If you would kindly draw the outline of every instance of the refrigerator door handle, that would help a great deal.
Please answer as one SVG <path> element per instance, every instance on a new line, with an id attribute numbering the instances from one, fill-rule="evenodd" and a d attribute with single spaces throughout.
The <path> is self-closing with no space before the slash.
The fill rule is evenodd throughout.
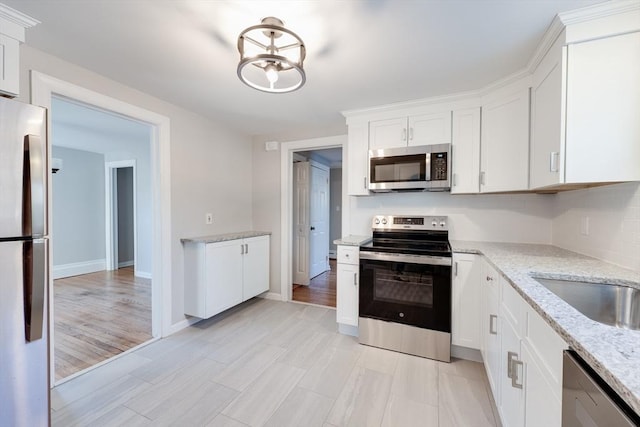
<path id="1" fill-rule="evenodd" d="M 25 171 L 25 191 L 29 191 L 29 196 L 24 198 L 27 203 L 30 203 L 29 209 L 25 209 L 25 214 L 31 217 L 27 219 L 31 224 L 25 224 L 26 232 L 35 238 L 45 236 L 45 160 L 43 154 L 43 146 L 40 137 L 33 135 L 25 135 L 25 149 L 28 154 L 28 171 Z"/>
<path id="2" fill-rule="evenodd" d="M 42 338 L 43 330 L 45 301 L 46 275 L 46 265 L 47 261 L 46 257 L 47 243 L 47 239 L 38 239 L 25 243 L 24 266 L 24 292 L 25 328 L 26 340 L 30 342 L 38 340 Z"/>

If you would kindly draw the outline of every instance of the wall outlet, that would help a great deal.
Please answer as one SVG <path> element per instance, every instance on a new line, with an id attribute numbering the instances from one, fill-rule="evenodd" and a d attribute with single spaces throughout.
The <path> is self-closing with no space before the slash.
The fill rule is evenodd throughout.
<path id="1" fill-rule="evenodd" d="M 589 217 L 587 216 L 583 216 L 582 218 L 581 216 L 580 227 L 580 233 L 585 236 L 589 236 Z"/>
<path id="2" fill-rule="evenodd" d="M 206 213 L 205 216 L 205 223 L 208 225 L 213 224 L 213 214 L 211 213 Z"/>

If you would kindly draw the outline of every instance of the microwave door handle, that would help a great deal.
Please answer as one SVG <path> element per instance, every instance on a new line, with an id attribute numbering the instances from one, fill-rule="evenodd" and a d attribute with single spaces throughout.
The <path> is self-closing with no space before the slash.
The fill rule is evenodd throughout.
<path id="1" fill-rule="evenodd" d="M 30 217 L 25 218 L 25 231 L 33 237 L 41 237 L 45 235 L 45 179 L 44 175 L 45 171 L 42 140 L 37 135 L 25 135 L 25 148 L 28 154 L 28 163 L 25 172 L 24 190 L 29 194 L 25 201 L 29 204 L 28 208 L 23 212 Z"/>
<path id="2" fill-rule="evenodd" d="M 426 153 L 425 162 L 425 181 L 429 182 L 430 180 L 431 182 L 431 153 Z"/>

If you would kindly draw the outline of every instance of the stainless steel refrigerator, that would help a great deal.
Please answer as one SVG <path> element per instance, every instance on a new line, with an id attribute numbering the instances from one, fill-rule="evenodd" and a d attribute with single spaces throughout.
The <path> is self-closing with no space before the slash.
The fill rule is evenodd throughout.
<path id="1" fill-rule="evenodd" d="M 48 321 L 48 287 L 47 178 L 46 109 L 0 97 L 0 426 L 45 426 L 50 424 Z"/>

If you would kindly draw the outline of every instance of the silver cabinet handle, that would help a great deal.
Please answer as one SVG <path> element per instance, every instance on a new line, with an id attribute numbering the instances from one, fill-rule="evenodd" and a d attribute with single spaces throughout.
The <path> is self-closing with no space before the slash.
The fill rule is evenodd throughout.
<path id="1" fill-rule="evenodd" d="M 414 136 L 414 130 L 411 126 L 411 128 L 409 128 L 409 140 L 413 140 Z"/>
<path id="2" fill-rule="evenodd" d="M 28 178 L 27 185 L 25 189 L 31 196 L 25 201 L 30 204 L 29 209 L 25 210 L 25 213 L 30 212 L 29 224 L 25 224 L 25 233 L 37 238 L 45 235 L 45 181 L 44 174 L 45 168 L 44 164 L 43 147 L 41 140 L 38 136 L 32 135 L 25 135 L 25 150 L 28 152 L 29 170 L 24 172 Z"/>
<path id="3" fill-rule="evenodd" d="M 458 261 L 454 262 L 454 276 L 457 277 L 458 275 L 458 262 L 456 262 Z"/>
<path id="4" fill-rule="evenodd" d="M 494 280 L 493 277 L 492 277 L 488 275 L 486 277 L 486 281 L 492 281 Z"/>
<path id="5" fill-rule="evenodd" d="M 405 128 L 403 128 L 402 133 L 402 141 L 406 141 L 407 139 L 407 129 Z"/>
<path id="6" fill-rule="evenodd" d="M 44 239 L 35 239 L 30 242 L 25 242 L 24 270 L 24 279 L 23 284 L 24 288 L 25 302 L 24 308 L 25 314 L 25 334 L 26 340 L 30 342 L 38 340 L 42 338 L 44 317 L 46 280 L 47 280 L 45 267 L 47 262 L 46 254 L 47 248 L 47 241 Z"/>
<path id="7" fill-rule="evenodd" d="M 354 286 L 357 286 L 358 284 L 357 275 L 358 274 L 354 272 Z"/>
<path id="8" fill-rule="evenodd" d="M 480 173 L 480 183 L 481 185 L 485 185 L 485 172 L 483 171 L 481 172 Z"/>
<path id="9" fill-rule="evenodd" d="M 242 244 L 241 245 L 241 255 L 244 255 L 245 251 L 244 250 L 244 246 L 246 245 Z"/>
<path id="10" fill-rule="evenodd" d="M 245 244 L 245 254 L 248 254 L 249 252 L 249 245 L 247 244 Z"/>
<path id="11" fill-rule="evenodd" d="M 363 177 L 363 187 L 366 191 L 367 187 L 367 177 L 365 177 L 367 176 Z"/>
<path id="12" fill-rule="evenodd" d="M 453 173 L 452 176 L 452 186 L 454 186 L 454 188 L 457 184 L 457 173 Z"/>
<path id="13" fill-rule="evenodd" d="M 523 361 L 517 360 L 513 360 L 512 375 L 511 380 L 512 378 L 512 384 L 511 382 L 512 387 L 519 389 L 523 389 L 523 384 L 522 379 L 520 374 L 518 373 L 523 371 L 524 365 Z M 517 380 L 521 380 L 519 383 Z"/>
<path id="14" fill-rule="evenodd" d="M 508 353 L 507 351 L 507 377 L 512 379 L 513 377 L 513 364 L 514 360 L 517 360 L 518 354 L 514 352 L 509 351 Z"/>
<path id="15" fill-rule="evenodd" d="M 550 172 L 558 172 L 559 170 L 559 152 L 551 152 L 550 155 Z"/>
<path id="16" fill-rule="evenodd" d="M 497 323 L 497 315 L 495 315 L 491 314 L 489 317 L 490 322 L 489 327 L 489 333 L 495 335 L 497 335 L 497 329 L 498 328 L 494 329 L 494 319 Z"/>

